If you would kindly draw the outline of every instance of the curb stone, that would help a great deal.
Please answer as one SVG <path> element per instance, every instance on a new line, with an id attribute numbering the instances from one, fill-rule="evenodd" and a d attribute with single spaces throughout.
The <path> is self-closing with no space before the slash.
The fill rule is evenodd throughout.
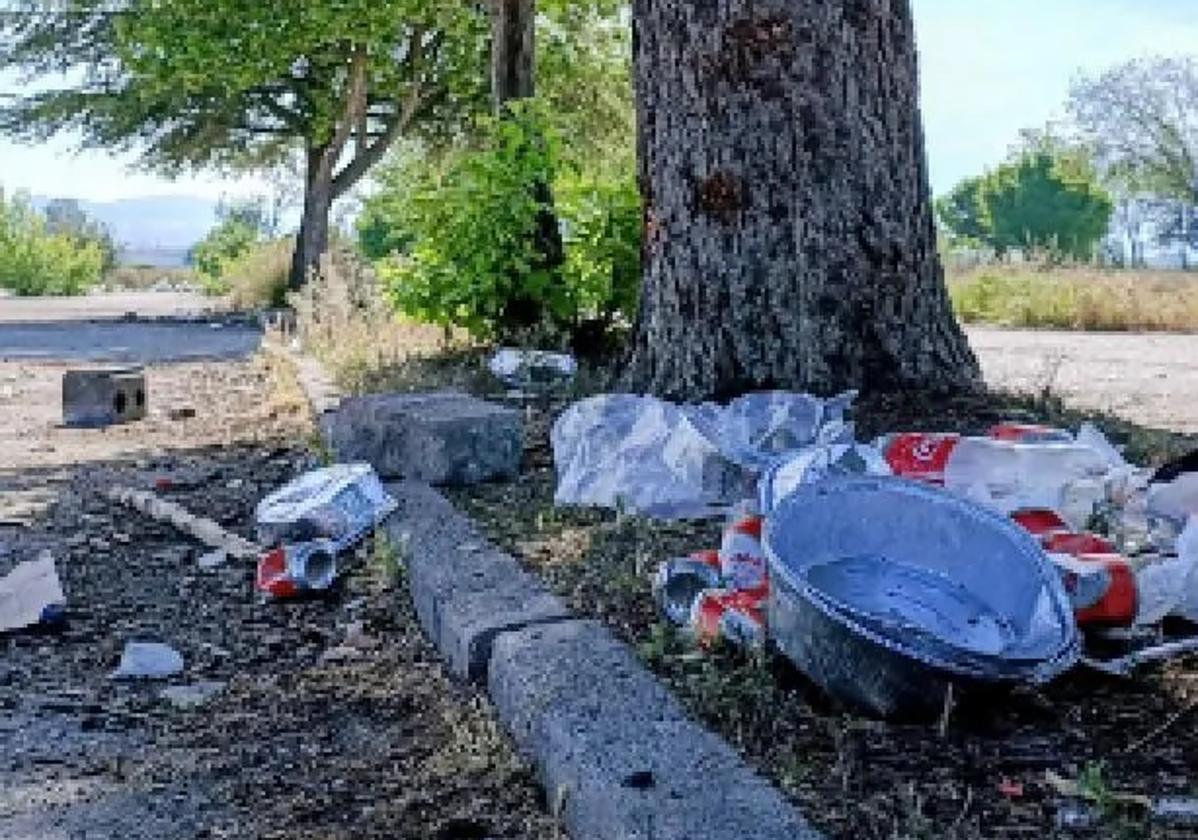
<path id="1" fill-rule="evenodd" d="M 821 837 L 773 785 L 750 769 L 727 743 L 689 718 L 670 692 L 599 622 L 577 619 L 543 584 L 509 555 L 491 546 L 473 524 L 432 487 L 412 480 L 385 485 L 400 505 L 383 527 L 405 562 L 417 618 L 457 676 L 485 683 L 500 719 L 523 752 L 535 762 L 551 808 L 575 840 L 811 840 Z M 337 407 L 320 409 L 320 383 L 329 381 L 316 362 L 288 352 L 317 418 Z"/>

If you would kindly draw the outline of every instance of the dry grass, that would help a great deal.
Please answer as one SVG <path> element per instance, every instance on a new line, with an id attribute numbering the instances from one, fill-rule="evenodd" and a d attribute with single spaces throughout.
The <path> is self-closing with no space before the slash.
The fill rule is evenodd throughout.
<path id="1" fill-rule="evenodd" d="M 117 266 L 104 275 L 102 285 L 108 289 L 139 291 L 149 289 L 161 283 L 177 286 L 199 288 L 201 284 L 193 269 L 189 267 L 160 267 L 141 265 L 131 265 L 129 266 Z"/>
<path id="2" fill-rule="evenodd" d="M 231 304 L 235 309 L 253 309 L 282 306 L 285 302 L 295 240 L 291 236 L 254 245 L 248 252 L 224 266 L 218 285 L 226 290 Z"/>
<path id="3" fill-rule="evenodd" d="M 1006 326 L 1102 331 L 1198 332 L 1198 276 L 1174 272 L 1100 270 L 1092 267 L 1046 267 L 1024 266 L 983 266 L 949 278 L 949 289 L 958 318 L 967 323 L 988 323 Z"/>
<path id="4" fill-rule="evenodd" d="M 437 326 L 399 319 L 383 294 L 372 268 L 347 249 L 335 249 L 323 258 L 319 274 L 301 292 L 288 298 L 296 313 L 296 330 L 304 347 L 327 366 L 344 393 L 363 393 L 382 376 L 389 376 L 392 371 L 469 348 L 465 335 L 449 333 Z"/>

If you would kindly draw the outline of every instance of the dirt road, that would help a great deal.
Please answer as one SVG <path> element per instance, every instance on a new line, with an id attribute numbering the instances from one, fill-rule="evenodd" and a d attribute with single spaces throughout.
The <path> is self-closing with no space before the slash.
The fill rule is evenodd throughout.
<path id="1" fill-rule="evenodd" d="M 1198 335 L 1057 332 L 969 327 L 969 339 L 981 363 L 988 384 L 995 388 L 1038 393 L 1047 388 L 1074 407 L 1108 411 L 1145 426 L 1198 434 Z"/>
<path id="2" fill-rule="evenodd" d="M 265 604 L 253 594 L 254 564 L 234 561 L 208 569 L 197 560 L 207 550 L 169 528 L 111 504 L 100 491 L 115 484 L 153 489 L 251 539 L 254 507 L 262 496 L 317 462 L 302 446 L 311 429 L 305 403 L 278 357 L 260 353 L 251 357 L 147 366 L 149 417 L 143 422 L 106 429 L 70 430 L 59 426 L 61 361 L 0 363 L 0 574 L 46 549 L 53 555 L 68 600 L 66 625 L 0 636 L 0 837 L 26 840 L 200 838 L 561 838 L 531 772 L 498 727 L 483 694 L 450 680 L 411 612 L 409 597 L 385 545 L 370 544 L 342 561 L 341 582 L 327 597 Z M 183 655 L 185 671 L 170 681 L 120 682 L 108 678 L 128 641 L 166 642 Z M 162 347 L 187 340 L 186 329 L 164 337 Z M 168 685 L 191 696 L 172 698 Z"/>

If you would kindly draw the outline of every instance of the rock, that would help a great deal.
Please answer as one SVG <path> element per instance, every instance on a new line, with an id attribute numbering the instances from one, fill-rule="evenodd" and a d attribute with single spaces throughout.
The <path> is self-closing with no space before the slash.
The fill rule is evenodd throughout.
<path id="1" fill-rule="evenodd" d="M 176 675 L 184 669 L 184 662 L 182 656 L 170 646 L 160 643 L 130 642 L 125 646 L 118 669 L 110 674 L 110 679 L 161 679 Z"/>
<path id="2" fill-rule="evenodd" d="M 434 484 L 472 484 L 498 478 L 513 478 L 518 475 L 523 451 L 522 417 L 518 411 L 456 392 L 434 392 L 414 394 L 387 394 L 353 398 L 343 401 L 339 409 L 322 415 L 321 425 L 329 445 L 341 461 L 367 461 L 385 478 L 410 478 Z"/>
<path id="3" fill-rule="evenodd" d="M 160 698 L 177 709 L 186 710 L 197 708 L 206 704 L 224 689 L 226 684 L 218 681 L 203 681 L 194 684 L 168 687 L 161 691 Z"/>

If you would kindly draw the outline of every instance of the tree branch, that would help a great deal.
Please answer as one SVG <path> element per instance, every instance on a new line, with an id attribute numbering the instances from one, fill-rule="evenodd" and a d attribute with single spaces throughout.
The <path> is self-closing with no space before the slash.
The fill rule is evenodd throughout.
<path id="1" fill-rule="evenodd" d="M 380 160 L 385 153 L 409 127 L 425 100 L 420 82 L 417 82 L 400 112 L 387 122 L 385 129 L 372 144 L 364 148 L 334 177 L 332 189 L 334 198 L 339 197 L 351 188 L 374 165 Z"/>

